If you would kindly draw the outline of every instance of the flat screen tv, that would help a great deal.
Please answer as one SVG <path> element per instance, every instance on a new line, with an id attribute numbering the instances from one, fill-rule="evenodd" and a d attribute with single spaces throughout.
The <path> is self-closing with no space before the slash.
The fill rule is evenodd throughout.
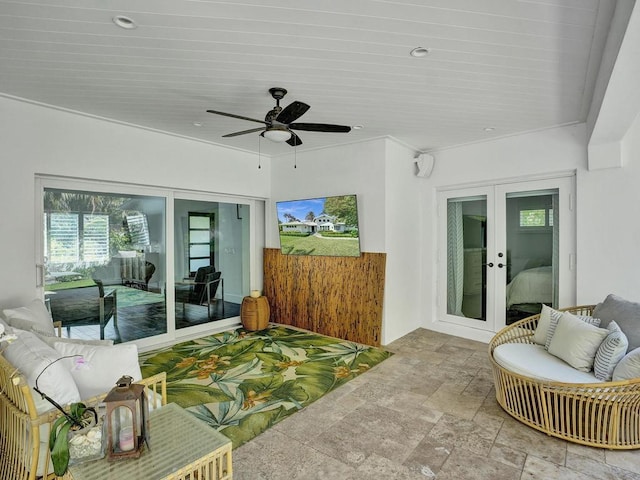
<path id="1" fill-rule="evenodd" d="M 281 252 L 288 255 L 347 256 L 360 256 L 359 230 L 356 195 L 345 195 L 276 202 Z"/>

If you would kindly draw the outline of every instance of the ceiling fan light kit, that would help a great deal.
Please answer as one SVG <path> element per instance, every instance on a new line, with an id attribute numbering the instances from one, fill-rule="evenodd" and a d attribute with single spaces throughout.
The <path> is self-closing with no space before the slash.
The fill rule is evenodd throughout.
<path id="1" fill-rule="evenodd" d="M 294 147 L 302 144 L 302 139 L 291 130 L 300 130 L 317 132 L 344 133 L 350 132 L 351 127 L 342 125 L 311 123 L 292 123 L 309 110 L 310 106 L 302 102 L 294 101 L 283 109 L 280 105 L 280 101 L 287 93 L 286 89 L 278 87 L 269 88 L 269 92 L 276 101 L 276 106 L 267 113 L 264 120 L 260 120 L 239 115 L 213 110 L 206 110 L 209 113 L 260 123 L 265 126 L 222 135 L 225 137 L 232 137 L 251 133 L 260 132 L 260 135 L 272 141 L 280 143 L 284 142 Z"/>
<path id="2" fill-rule="evenodd" d="M 263 132 L 262 136 L 274 142 L 279 142 L 279 143 L 288 141 L 291 137 L 291 132 L 284 128 L 273 127 L 275 128 L 268 129 Z"/>

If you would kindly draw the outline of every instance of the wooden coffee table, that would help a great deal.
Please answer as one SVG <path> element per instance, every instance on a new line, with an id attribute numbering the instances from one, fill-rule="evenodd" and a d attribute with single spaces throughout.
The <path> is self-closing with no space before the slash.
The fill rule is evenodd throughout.
<path id="1" fill-rule="evenodd" d="M 151 480 L 232 480 L 232 446 L 230 440 L 177 405 L 172 403 L 151 412 L 149 419 L 150 423 L 150 449 L 145 448 L 140 458 L 111 461 L 103 459 L 70 466 L 64 478 L 68 480 L 126 480 L 132 479 Z"/>

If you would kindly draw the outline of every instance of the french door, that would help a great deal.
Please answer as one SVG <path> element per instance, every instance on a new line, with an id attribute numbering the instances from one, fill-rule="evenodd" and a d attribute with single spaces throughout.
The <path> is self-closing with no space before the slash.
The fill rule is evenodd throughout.
<path id="1" fill-rule="evenodd" d="M 543 303 L 555 307 L 572 304 L 575 294 L 574 254 L 575 248 L 575 215 L 573 209 L 574 176 L 525 182 L 498 184 L 440 191 L 438 195 L 439 236 L 438 241 L 438 318 L 443 321 L 482 330 L 496 331 L 508 324 L 539 312 Z"/>

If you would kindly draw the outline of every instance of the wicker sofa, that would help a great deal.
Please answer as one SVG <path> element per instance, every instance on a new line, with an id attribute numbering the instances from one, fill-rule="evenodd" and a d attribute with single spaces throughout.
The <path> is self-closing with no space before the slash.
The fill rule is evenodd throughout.
<path id="1" fill-rule="evenodd" d="M 25 376 L 0 354 L 0 478 L 16 480 L 33 480 L 37 478 L 50 479 L 54 478 L 50 461 L 50 454 L 46 446 L 47 436 L 51 425 L 60 414 L 54 409 L 38 414 L 35 398 Z M 151 401 L 150 408 L 156 408 L 166 403 L 166 373 L 162 373 L 143 379 L 138 382 L 147 386 L 150 393 L 149 397 Z M 91 406 L 96 405 L 104 398 L 106 393 L 87 399 L 82 399 L 84 403 Z"/>
<path id="2" fill-rule="evenodd" d="M 494 336 L 489 345 L 489 354 L 493 372 L 497 401 L 506 412 L 523 423 L 550 435 L 580 444 L 611 449 L 640 449 L 640 378 L 604 382 L 595 380 L 591 383 L 578 383 L 543 380 L 512 371 L 496 361 L 494 354 L 497 347 L 507 344 L 534 344 L 534 335 L 540 319 L 539 314 L 524 319 L 504 328 Z M 592 316 L 595 305 L 566 308 L 561 311 L 583 316 Z"/>

